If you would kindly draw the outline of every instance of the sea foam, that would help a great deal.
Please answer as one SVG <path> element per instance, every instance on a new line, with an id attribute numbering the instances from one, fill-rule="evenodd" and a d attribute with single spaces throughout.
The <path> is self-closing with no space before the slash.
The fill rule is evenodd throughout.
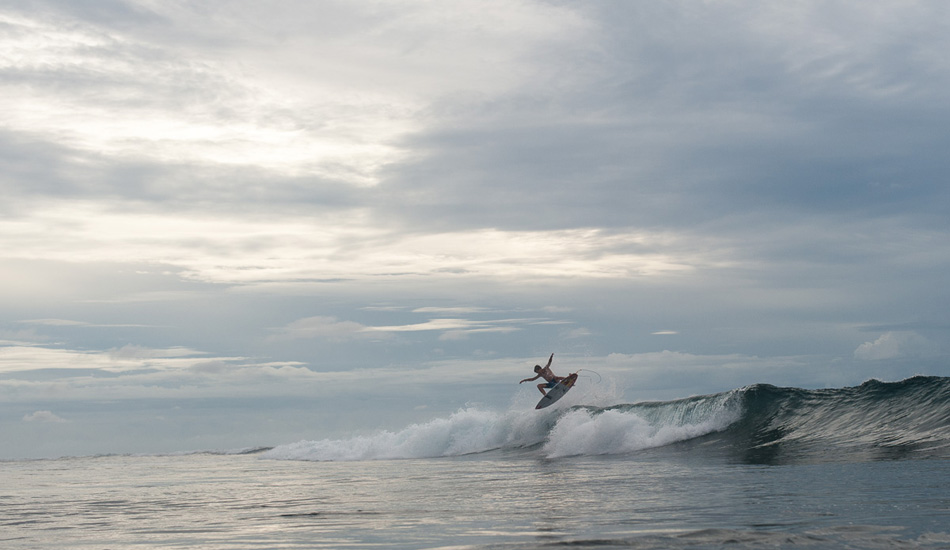
<path id="1" fill-rule="evenodd" d="M 302 441 L 276 447 L 262 454 L 267 458 L 293 460 L 338 461 L 423 458 L 454 456 L 498 450 L 510 450 L 540 447 L 543 454 L 549 457 L 624 453 L 690 438 L 724 428 L 739 415 L 724 394 L 704 400 L 691 400 L 667 404 L 665 413 L 658 416 L 654 409 L 638 410 L 591 407 L 561 407 L 537 411 L 517 404 L 502 412 L 472 407 L 463 408 L 447 417 L 411 425 L 397 431 L 385 431 L 343 439 L 326 439 L 315 441 Z"/>

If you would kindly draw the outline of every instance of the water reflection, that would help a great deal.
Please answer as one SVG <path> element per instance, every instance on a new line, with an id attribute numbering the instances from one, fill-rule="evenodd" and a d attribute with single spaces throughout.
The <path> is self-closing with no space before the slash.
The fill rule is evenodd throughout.
<path id="1" fill-rule="evenodd" d="M 57 469 L 54 463 L 0 464 L 5 484 L 0 490 L 0 525 L 15 526 L 19 539 L 4 539 L 4 549 L 47 548 L 108 548 L 149 550 L 174 545 L 196 549 L 327 548 L 433 548 L 464 544 L 476 548 L 524 548 L 553 546 L 674 548 L 722 546 L 730 541 L 752 547 L 777 547 L 813 544 L 864 547 L 873 543 L 902 541 L 913 547 L 940 540 L 950 515 L 950 461 L 925 461 L 765 465 L 744 463 L 728 453 L 729 448 L 714 444 L 684 453 L 669 449 L 623 455 L 548 460 L 531 453 L 491 453 L 471 457 L 421 460 L 332 463 L 269 461 L 251 457 L 120 457 L 78 460 Z M 886 532 L 856 529 L 868 525 L 898 525 L 902 530 Z"/>

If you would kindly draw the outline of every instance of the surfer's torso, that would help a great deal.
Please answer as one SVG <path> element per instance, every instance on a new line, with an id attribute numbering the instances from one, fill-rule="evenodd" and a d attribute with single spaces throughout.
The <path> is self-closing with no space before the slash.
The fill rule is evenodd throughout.
<path id="1" fill-rule="evenodd" d="M 547 367 L 542 368 L 538 373 L 542 378 L 549 382 L 555 381 L 557 377 L 554 375 L 549 366 L 545 366 Z"/>

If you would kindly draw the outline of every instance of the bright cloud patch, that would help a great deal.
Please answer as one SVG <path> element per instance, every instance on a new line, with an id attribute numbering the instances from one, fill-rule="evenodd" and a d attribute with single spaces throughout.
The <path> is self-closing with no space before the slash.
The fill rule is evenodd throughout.
<path id="1" fill-rule="evenodd" d="M 670 277 L 688 274 L 715 263 L 693 240 L 664 233 L 634 232 L 615 234 L 595 229 L 571 229 L 548 231 L 505 231 L 492 229 L 474 231 L 400 235 L 375 224 L 364 212 L 348 212 L 313 218 L 248 219 L 223 215 L 203 218 L 166 212 L 123 212 L 90 202 L 72 201 L 35 209 L 26 218 L 0 220 L 0 234 L 5 235 L 5 258 L 75 262 L 161 262 L 181 270 L 183 275 L 199 281 L 228 284 L 268 284 L 377 279 L 392 281 L 453 282 L 476 279 L 524 281 L 534 279 L 570 281 Z M 34 322 L 50 324 L 56 320 L 42 319 Z M 58 239 L 46 239 L 48 234 L 56 234 Z"/>
<path id="2" fill-rule="evenodd" d="M 303 339 L 321 339 L 331 341 L 342 341 L 367 337 L 368 327 L 352 321 L 341 321 L 333 317 L 325 316 L 315 316 L 297 320 L 278 330 L 272 338 L 274 340 Z"/>
<path id="3" fill-rule="evenodd" d="M 41 370 L 98 370 L 115 373 L 144 370 L 168 370 L 188 368 L 199 362 L 207 361 L 200 353 L 184 348 L 153 349 L 136 346 L 130 346 L 104 351 L 84 351 L 32 346 L 14 346 L 0 347 L 0 373 L 18 373 Z"/>
<path id="4" fill-rule="evenodd" d="M 937 352 L 935 345 L 925 338 L 914 332 L 906 331 L 886 332 L 873 342 L 866 342 L 860 345 L 854 352 L 854 358 L 869 361 L 902 358 L 900 357 L 931 357 Z"/>
<path id="5" fill-rule="evenodd" d="M 513 319 L 477 320 L 461 318 L 435 318 L 424 322 L 397 325 L 369 326 L 350 321 L 342 321 L 332 317 L 316 316 L 297 320 L 278 330 L 271 340 L 310 339 L 319 339 L 338 342 L 347 340 L 371 338 L 388 338 L 397 333 L 430 332 L 441 332 L 440 340 L 457 340 L 466 339 L 469 335 L 477 333 L 507 333 L 521 330 L 521 325 L 552 323 L 548 320 L 531 318 Z"/>
<path id="6" fill-rule="evenodd" d="M 27 422 L 50 423 L 64 423 L 68 421 L 60 417 L 48 410 L 41 410 L 24 416 L 23 421 Z"/>

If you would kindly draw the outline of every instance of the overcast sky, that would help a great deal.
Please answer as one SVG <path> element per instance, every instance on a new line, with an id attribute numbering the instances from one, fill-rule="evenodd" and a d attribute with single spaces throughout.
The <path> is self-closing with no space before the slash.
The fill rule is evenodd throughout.
<path id="1" fill-rule="evenodd" d="M 0 458 L 239 448 L 397 429 L 469 407 L 529 409 L 541 394 L 520 381 L 553 352 L 555 373 L 592 369 L 579 398 L 601 405 L 713 393 L 755 383 L 808 387 L 856 385 L 870 378 L 895 380 L 918 374 L 950 376 L 950 5 L 941 0 L 901 1 L 417 1 L 31 0 L 0 6 Z"/>

